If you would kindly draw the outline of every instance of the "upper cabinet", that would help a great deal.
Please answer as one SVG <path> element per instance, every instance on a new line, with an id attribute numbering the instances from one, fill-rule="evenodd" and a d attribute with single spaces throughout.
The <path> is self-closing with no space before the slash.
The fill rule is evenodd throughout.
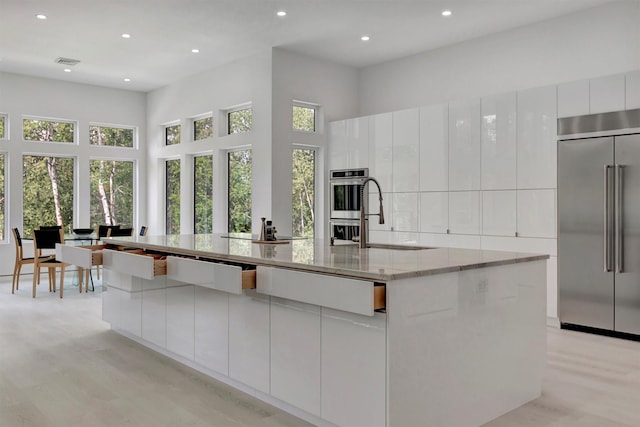
<path id="1" fill-rule="evenodd" d="M 625 75 L 619 74 L 590 80 L 590 114 L 594 114 L 615 111 L 620 111 L 625 109 Z"/>
<path id="2" fill-rule="evenodd" d="M 329 158 L 328 161 L 330 170 L 339 169 L 346 169 L 348 166 L 347 151 L 346 124 L 346 120 L 342 120 L 329 123 L 328 128 L 329 139 L 328 142 L 328 154 Z"/>
<path id="3" fill-rule="evenodd" d="M 556 99 L 556 86 L 547 86 L 518 92 L 517 107 L 517 189 L 540 188 L 556 188 L 556 163 L 557 155 L 556 150 L 557 128 Z"/>
<path id="4" fill-rule="evenodd" d="M 419 109 L 414 109 L 404 110 L 393 113 L 393 185 L 392 187 L 394 192 L 413 192 L 418 191 L 419 187 L 420 178 L 420 159 L 419 154 L 420 132 Z"/>
<path id="5" fill-rule="evenodd" d="M 483 190 L 516 189 L 516 139 L 517 135 L 516 116 L 516 92 L 506 94 L 484 97 L 481 104 L 481 185 Z"/>
<path id="6" fill-rule="evenodd" d="M 419 149 L 420 153 L 420 191 L 448 191 L 448 176 L 449 172 L 448 165 L 448 104 L 438 104 L 420 108 L 420 127 L 419 131 L 420 145 Z"/>
<path id="7" fill-rule="evenodd" d="M 627 110 L 640 108 L 640 71 L 635 71 L 626 74 L 626 108 Z"/>
<path id="8" fill-rule="evenodd" d="M 360 117 L 362 118 L 357 118 L 346 120 L 346 136 L 348 164 L 348 168 L 359 168 L 368 167 L 369 161 L 368 151 L 369 139 L 369 117 Z"/>
<path id="9" fill-rule="evenodd" d="M 627 73 L 586 80 L 582 80 L 557 85 L 557 98 L 558 118 L 569 117 L 625 110 L 626 109 L 640 108 L 640 72 Z"/>
<path id="10" fill-rule="evenodd" d="M 561 84 L 557 86 L 557 107 L 558 118 L 586 115 L 590 113 L 589 104 L 589 80 L 582 80 L 579 81 Z"/>
<path id="11" fill-rule="evenodd" d="M 451 103 L 449 108 L 449 191 L 470 190 L 480 190 L 480 99 L 469 101 Z"/>
<path id="12" fill-rule="evenodd" d="M 392 145 L 393 135 L 393 117 L 392 113 L 373 115 L 369 119 L 369 172 L 370 176 L 375 177 L 381 185 L 382 191 L 389 192 L 392 190 L 392 184 L 393 158 L 392 153 L 393 149 Z M 374 185 L 369 187 L 370 192 L 377 191 Z"/>

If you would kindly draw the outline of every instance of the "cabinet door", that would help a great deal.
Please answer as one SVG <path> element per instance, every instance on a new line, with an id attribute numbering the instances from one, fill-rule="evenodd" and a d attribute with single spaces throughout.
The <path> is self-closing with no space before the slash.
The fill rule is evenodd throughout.
<path id="1" fill-rule="evenodd" d="M 626 90 L 626 102 L 625 106 L 627 110 L 635 109 L 640 108 L 640 71 L 635 71 L 626 74 L 626 80 L 625 84 Z"/>
<path id="2" fill-rule="evenodd" d="M 393 126 L 392 121 L 392 113 L 387 113 L 371 116 L 369 120 L 369 174 L 377 179 L 381 186 L 383 191 L 388 192 L 392 191 L 392 170 L 393 162 L 392 149 L 393 151 L 392 142 L 393 137 L 392 130 Z M 377 190 L 374 185 L 369 187 L 370 194 Z"/>
<path id="3" fill-rule="evenodd" d="M 340 169 L 344 169 L 348 168 L 346 124 L 345 119 L 340 121 L 332 122 L 328 124 L 328 132 L 329 136 L 328 145 L 328 156 L 329 170 Z"/>
<path id="4" fill-rule="evenodd" d="M 190 360 L 194 360 L 194 286 L 174 281 L 167 279 L 167 349 Z"/>
<path id="5" fill-rule="evenodd" d="M 620 111 L 625 109 L 625 75 L 619 74 L 590 80 L 590 113 L 592 114 L 616 111 Z"/>
<path id="6" fill-rule="evenodd" d="M 167 318 L 166 313 L 166 276 L 160 276 L 152 280 L 142 280 L 142 338 L 162 348 L 166 348 L 166 322 Z"/>
<path id="7" fill-rule="evenodd" d="M 448 227 L 448 192 L 430 192 L 426 193 L 420 193 L 420 232 L 437 233 L 447 233 Z"/>
<path id="8" fill-rule="evenodd" d="M 393 213 L 392 222 L 394 231 L 418 232 L 418 197 L 417 193 L 395 193 L 392 198 Z M 376 217 L 372 217 L 368 221 L 376 221 Z"/>
<path id="9" fill-rule="evenodd" d="M 271 302 L 271 347 L 270 351 L 271 361 L 271 395 L 315 415 L 320 416 L 320 381 L 321 327 L 320 307 L 272 297 Z"/>
<path id="10" fill-rule="evenodd" d="M 208 368 L 228 376 L 229 327 L 229 298 L 227 293 L 196 286 L 195 291 L 195 361 Z"/>
<path id="11" fill-rule="evenodd" d="M 586 115 L 590 114 L 589 85 L 589 80 L 581 80 L 572 82 L 560 84 L 557 87 L 557 110 L 558 118 Z"/>
<path id="12" fill-rule="evenodd" d="M 419 132 L 420 144 L 419 148 L 420 156 L 420 191 L 448 191 L 448 170 L 449 162 L 448 158 L 449 154 L 448 141 L 448 104 L 438 104 L 420 108 L 420 128 Z"/>
<path id="13" fill-rule="evenodd" d="M 516 189 L 516 92 L 482 98 L 482 110 L 481 149 L 482 171 L 481 181 L 482 189 Z"/>
<path id="14" fill-rule="evenodd" d="M 523 237 L 552 238 L 556 238 L 556 224 L 555 215 L 556 209 L 555 190 L 551 189 L 544 189 L 542 190 L 519 190 L 517 196 L 517 218 L 518 236 Z"/>
<path id="15" fill-rule="evenodd" d="M 419 109 L 413 109 L 393 112 L 393 192 L 414 191 L 418 191 L 419 185 L 419 119 Z M 389 191 L 383 188 L 382 191 Z"/>
<path id="16" fill-rule="evenodd" d="M 348 164 L 348 168 L 361 168 L 368 167 L 369 159 L 368 145 L 369 145 L 369 117 L 362 117 L 360 118 L 348 119 L 345 124 L 346 128 L 346 139 Z"/>
<path id="17" fill-rule="evenodd" d="M 480 145 L 480 99 L 470 101 L 451 103 L 449 107 L 449 191 L 480 190 L 480 156 L 481 152 Z"/>
<path id="18" fill-rule="evenodd" d="M 482 192 L 482 235 L 505 236 L 515 236 L 516 230 L 516 190 L 509 191 L 486 191 Z"/>
<path id="19" fill-rule="evenodd" d="M 377 312 L 373 318 L 329 309 L 322 308 L 321 331 L 322 348 L 321 353 L 321 417 L 339 426 L 360 427 L 384 427 L 386 422 L 386 315 Z"/>
<path id="20" fill-rule="evenodd" d="M 450 232 L 456 234 L 463 234 L 480 235 L 480 203 L 479 192 L 475 191 L 467 191 L 463 192 L 449 192 L 449 224 Z"/>

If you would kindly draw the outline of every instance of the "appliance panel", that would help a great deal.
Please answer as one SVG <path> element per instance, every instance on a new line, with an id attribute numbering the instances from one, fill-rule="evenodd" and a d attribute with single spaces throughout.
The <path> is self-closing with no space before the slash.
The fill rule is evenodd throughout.
<path id="1" fill-rule="evenodd" d="M 612 137 L 563 141 L 558 142 L 558 265 L 559 318 L 561 323 L 569 323 L 604 329 L 613 329 L 614 315 L 614 290 L 613 273 L 605 271 L 606 258 L 605 241 L 606 232 L 613 237 L 613 197 L 607 202 L 607 193 L 612 197 L 613 187 L 613 168 L 605 169 L 606 165 L 614 165 L 614 146 Z M 605 170 L 609 173 L 608 191 L 605 191 Z M 613 250 L 613 239 L 608 240 L 610 254 Z M 608 219 L 605 227 L 605 212 Z M 613 261 L 610 256 L 608 264 Z"/>

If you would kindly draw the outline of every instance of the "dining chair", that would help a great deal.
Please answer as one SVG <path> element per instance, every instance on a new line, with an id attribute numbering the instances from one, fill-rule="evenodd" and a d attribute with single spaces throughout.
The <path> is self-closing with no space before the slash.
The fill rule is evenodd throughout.
<path id="1" fill-rule="evenodd" d="M 34 272 L 32 288 L 32 297 L 35 298 L 36 294 L 36 283 L 37 279 L 40 275 L 41 268 L 48 268 L 48 275 L 50 291 L 56 292 L 56 281 L 55 272 L 56 268 L 61 268 L 60 285 L 60 298 L 63 298 L 64 278 L 64 273 L 66 264 L 56 259 L 54 254 L 44 259 L 38 256 L 34 256 Z M 36 229 L 34 232 L 34 254 L 39 254 L 44 249 L 54 250 L 57 243 L 63 243 L 63 236 L 61 230 L 53 229 Z"/>
<path id="2" fill-rule="evenodd" d="M 148 227 L 146 226 L 141 226 L 140 233 L 139 231 L 139 236 L 146 236 L 148 229 Z"/>
<path id="3" fill-rule="evenodd" d="M 133 228 L 119 228 L 115 229 L 109 229 L 106 237 L 127 236 L 132 236 L 133 234 Z"/>
<path id="4" fill-rule="evenodd" d="M 19 287 L 19 281 L 21 269 L 23 265 L 35 264 L 34 257 L 24 257 L 23 244 L 22 238 L 18 229 L 13 227 L 12 232 L 14 238 L 15 250 L 15 262 L 13 274 L 12 287 L 12 295 Z M 43 261 L 51 256 L 42 256 L 40 257 Z M 38 252 L 34 252 L 34 255 Z M 38 284 L 39 282 L 39 276 L 38 278 Z"/>

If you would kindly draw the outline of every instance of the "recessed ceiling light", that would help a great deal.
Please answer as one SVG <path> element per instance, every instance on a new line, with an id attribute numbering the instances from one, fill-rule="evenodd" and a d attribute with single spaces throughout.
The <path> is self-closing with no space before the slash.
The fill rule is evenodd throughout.
<path id="1" fill-rule="evenodd" d="M 287 12 L 283 10 L 281 10 L 276 13 L 278 17 L 283 17 L 287 15 Z"/>
<path id="2" fill-rule="evenodd" d="M 123 33 L 122 35 L 121 33 L 121 37 L 126 39 L 131 38 L 131 35 L 127 33 Z"/>
<path id="3" fill-rule="evenodd" d="M 451 10 L 446 10 L 442 11 L 442 16 L 443 16 L 447 17 L 452 15 L 452 14 Z"/>
<path id="4" fill-rule="evenodd" d="M 66 68 L 65 67 L 64 72 L 69 73 L 72 71 L 70 68 Z"/>
<path id="5" fill-rule="evenodd" d="M 46 20 L 47 18 L 47 16 L 43 14 L 35 14 L 36 18 L 42 20 Z"/>
<path id="6" fill-rule="evenodd" d="M 129 82 L 132 80 L 129 78 L 124 78 L 124 80 L 123 78 L 124 82 Z"/>
<path id="7" fill-rule="evenodd" d="M 200 52 L 199 49 L 192 49 L 191 52 L 194 53 L 198 53 Z"/>
<path id="8" fill-rule="evenodd" d="M 360 40 L 365 42 L 370 40 L 370 36 L 366 35 L 364 35 L 360 38 L 362 39 Z"/>

